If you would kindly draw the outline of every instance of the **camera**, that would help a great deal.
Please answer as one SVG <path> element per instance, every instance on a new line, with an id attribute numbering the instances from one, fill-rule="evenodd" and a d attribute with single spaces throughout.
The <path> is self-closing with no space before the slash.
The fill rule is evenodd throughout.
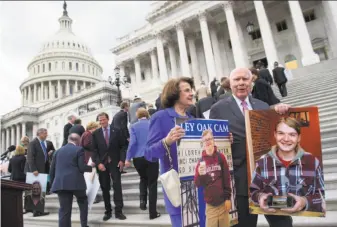
<path id="1" fill-rule="evenodd" d="M 279 209 L 286 208 L 290 208 L 294 206 L 296 202 L 293 197 L 289 196 L 275 196 L 269 195 L 267 199 L 267 204 L 269 208 Z"/>

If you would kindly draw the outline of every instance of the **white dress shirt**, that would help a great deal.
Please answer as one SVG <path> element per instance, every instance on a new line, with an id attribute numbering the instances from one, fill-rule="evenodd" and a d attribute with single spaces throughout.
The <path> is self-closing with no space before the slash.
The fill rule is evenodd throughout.
<path id="1" fill-rule="evenodd" d="M 233 96 L 238 106 L 242 113 L 243 113 L 243 106 L 241 105 L 242 101 L 243 100 L 241 100 L 234 95 Z M 244 101 L 247 103 L 247 107 L 249 110 L 253 110 L 252 106 L 249 100 L 248 95 Z"/>

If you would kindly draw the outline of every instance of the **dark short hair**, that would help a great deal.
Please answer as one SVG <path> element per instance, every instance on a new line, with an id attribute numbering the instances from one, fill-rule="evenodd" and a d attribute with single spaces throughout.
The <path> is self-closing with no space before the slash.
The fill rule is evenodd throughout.
<path id="1" fill-rule="evenodd" d="M 120 106 L 121 109 L 123 109 L 129 106 L 128 102 L 124 101 L 123 101 Z"/>
<path id="2" fill-rule="evenodd" d="M 99 117 L 104 116 L 109 120 L 109 115 L 107 113 L 103 112 L 101 112 L 101 113 L 97 115 L 97 122 L 99 119 Z"/>
<path id="3" fill-rule="evenodd" d="M 222 77 L 220 81 L 221 83 L 227 79 L 227 77 Z"/>
<path id="4" fill-rule="evenodd" d="M 74 124 L 81 124 L 82 123 L 81 119 L 76 119 L 74 122 Z"/>
<path id="5" fill-rule="evenodd" d="M 258 70 L 257 69 L 252 67 L 252 68 L 249 69 L 251 73 L 257 76 L 259 76 Z"/>
<path id="6" fill-rule="evenodd" d="M 179 87 L 180 83 L 184 82 L 189 84 L 193 90 L 195 88 L 194 85 L 194 81 L 192 78 L 188 77 L 182 77 L 178 78 L 170 79 L 171 80 L 167 81 L 163 89 L 163 91 L 161 97 L 161 104 L 163 108 L 169 108 L 174 106 L 175 104 L 179 99 L 180 91 Z"/>

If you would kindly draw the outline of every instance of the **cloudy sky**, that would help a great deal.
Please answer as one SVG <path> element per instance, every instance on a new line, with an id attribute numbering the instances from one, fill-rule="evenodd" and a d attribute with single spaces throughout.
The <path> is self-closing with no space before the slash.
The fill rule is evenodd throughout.
<path id="1" fill-rule="evenodd" d="M 61 17 L 63 10 L 63 1 L 40 1 L 32 2 L 26 1 L 22 2 L 16 1 L 0 1 L 0 81 L 0 116 L 21 106 L 21 95 L 19 89 L 21 82 L 28 76 L 27 69 L 28 64 L 38 52 L 45 40 L 52 36 L 59 28 L 58 18 Z M 103 77 L 106 78 L 113 73 L 114 63 L 114 58 L 109 49 L 114 46 L 116 38 L 124 35 L 140 27 L 146 23 L 145 17 L 150 8 L 151 2 L 145 1 L 127 1 L 123 2 L 115 1 L 105 1 L 91 2 L 69 1 L 67 4 L 68 14 L 73 20 L 73 32 L 90 47 L 96 59 L 103 68 Z"/>

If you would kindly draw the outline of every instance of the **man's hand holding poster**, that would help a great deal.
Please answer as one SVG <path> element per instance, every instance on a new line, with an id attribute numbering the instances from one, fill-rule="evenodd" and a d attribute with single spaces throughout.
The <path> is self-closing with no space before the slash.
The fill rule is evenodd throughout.
<path id="1" fill-rule="evenodd" d="M 271 110 L 263 111 L 250 111 L 246 115 L 246 125 L 248 153 L 248 171 L 251 173 L 248 175 L 250 199 L 250 207 L 251 213 L 258 214 L 284 215 L 301 216 L 324 217 L 325 213 L 324 183 L 323 176 L 322 154 L 318 111 L 317 107 L 309 107 L 305 108 L 293 108 L 285 115 L 280 115 Z"/>
<path id="2" fill-rule="evenodd" d="M 185 135 L 181 140 L 177 142 L 178 152 L 178 166 L 181 185 L 182 211 L 182 218 L 183 226 L 189 226 L 194 224 L 201 227 L 208 226 L 217 226 L 228 227 L 234 225 L 238 222 L 237 217 L 235 194 L 231 148 L 229 136 L 228 121 L 196 119 L 191 120 L 181 119 L 176 119 L 176 124 L 181 126 L 185 131 Z"/>

